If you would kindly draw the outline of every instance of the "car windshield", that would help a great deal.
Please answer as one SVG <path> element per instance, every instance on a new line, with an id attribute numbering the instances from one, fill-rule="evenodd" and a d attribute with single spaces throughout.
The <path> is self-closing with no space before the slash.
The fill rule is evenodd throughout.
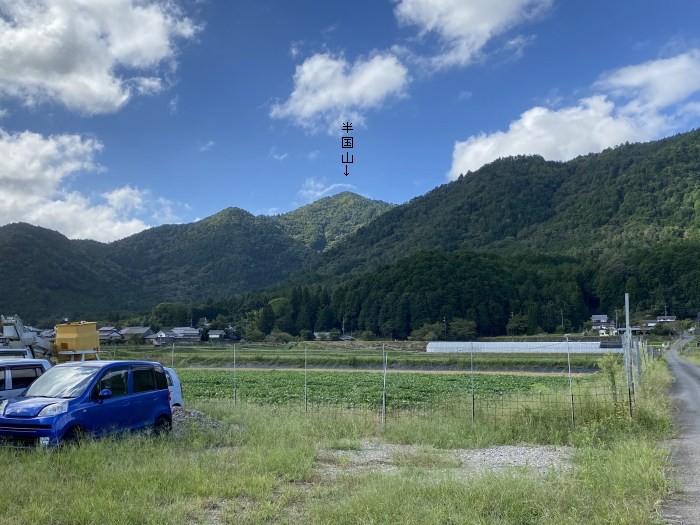
<path id="1" fill-rule="evenodd" d="M 66 398 L 75 398 L 82 394 L 92 379 L 99 371 L 98 367 L 86 366 L 78 366 L 62 367 L 58 366 L 50 369 L 36 380 L 32 384 L 24 393 L 22 397 L 43 397 Z"/>

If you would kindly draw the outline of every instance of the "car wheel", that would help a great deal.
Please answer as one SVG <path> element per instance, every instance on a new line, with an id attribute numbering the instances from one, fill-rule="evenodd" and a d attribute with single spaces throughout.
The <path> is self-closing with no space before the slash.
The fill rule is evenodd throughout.
<path id="1" fill-rule="evenodd" d="M 61 444 L 79 444 L 84 439 L 85 435 L 84 430 L 79 427 L 72 427 L 66 431 L 63 435 L 61 439 Z"/>
<path id="2" fill-rule="evenodd" d="M 170 431 L 172 427 L 171 420 L 166 416 L 161 416 L 156 419 L 154 426 L 155 433 L 161 435 L 166 433 Z"/>

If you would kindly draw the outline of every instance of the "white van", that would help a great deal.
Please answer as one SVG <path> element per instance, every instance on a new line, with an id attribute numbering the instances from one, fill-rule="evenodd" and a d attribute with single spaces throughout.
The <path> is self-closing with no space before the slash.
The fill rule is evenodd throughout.
<path id="1" fill-rule="evenodd" d="M 50 361 L 43 359 L 16 359 L 10 360 L 4 359 L 0 361 L 0 400 L 9 399 L 18 396 L 40 376 L 51 367 Z"/>

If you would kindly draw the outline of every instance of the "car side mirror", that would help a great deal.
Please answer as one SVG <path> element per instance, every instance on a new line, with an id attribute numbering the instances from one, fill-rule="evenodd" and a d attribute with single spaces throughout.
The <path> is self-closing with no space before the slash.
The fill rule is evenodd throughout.
<path id="1" fill-rule="evenodd" d="M 112 397 L 112 393 L 110 389 L 108 388 L 104 388 L 106 389 L 101 390 L 98 396 L 99 401 L 100 400 L 109 399 Z"/>

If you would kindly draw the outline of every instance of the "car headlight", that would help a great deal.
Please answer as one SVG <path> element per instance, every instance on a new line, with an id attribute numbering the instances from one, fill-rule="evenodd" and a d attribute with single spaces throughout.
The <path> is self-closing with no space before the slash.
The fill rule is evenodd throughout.
<path id="1" fill-rule="evenodd" d="M 59 415 L 68 412 L 68 402 L 64 401 L 53 404 L 49 405 L 42 409 L 38 415 L 38 417 L 53 416 Z"/>
<path id="2" fill-rule="evenodd" d="M 4 414 L 4 410 L 8 402 L 8 400 L 6 399 L 1 401 L 0 402 L 0 415 L 2 415 Z"/>

